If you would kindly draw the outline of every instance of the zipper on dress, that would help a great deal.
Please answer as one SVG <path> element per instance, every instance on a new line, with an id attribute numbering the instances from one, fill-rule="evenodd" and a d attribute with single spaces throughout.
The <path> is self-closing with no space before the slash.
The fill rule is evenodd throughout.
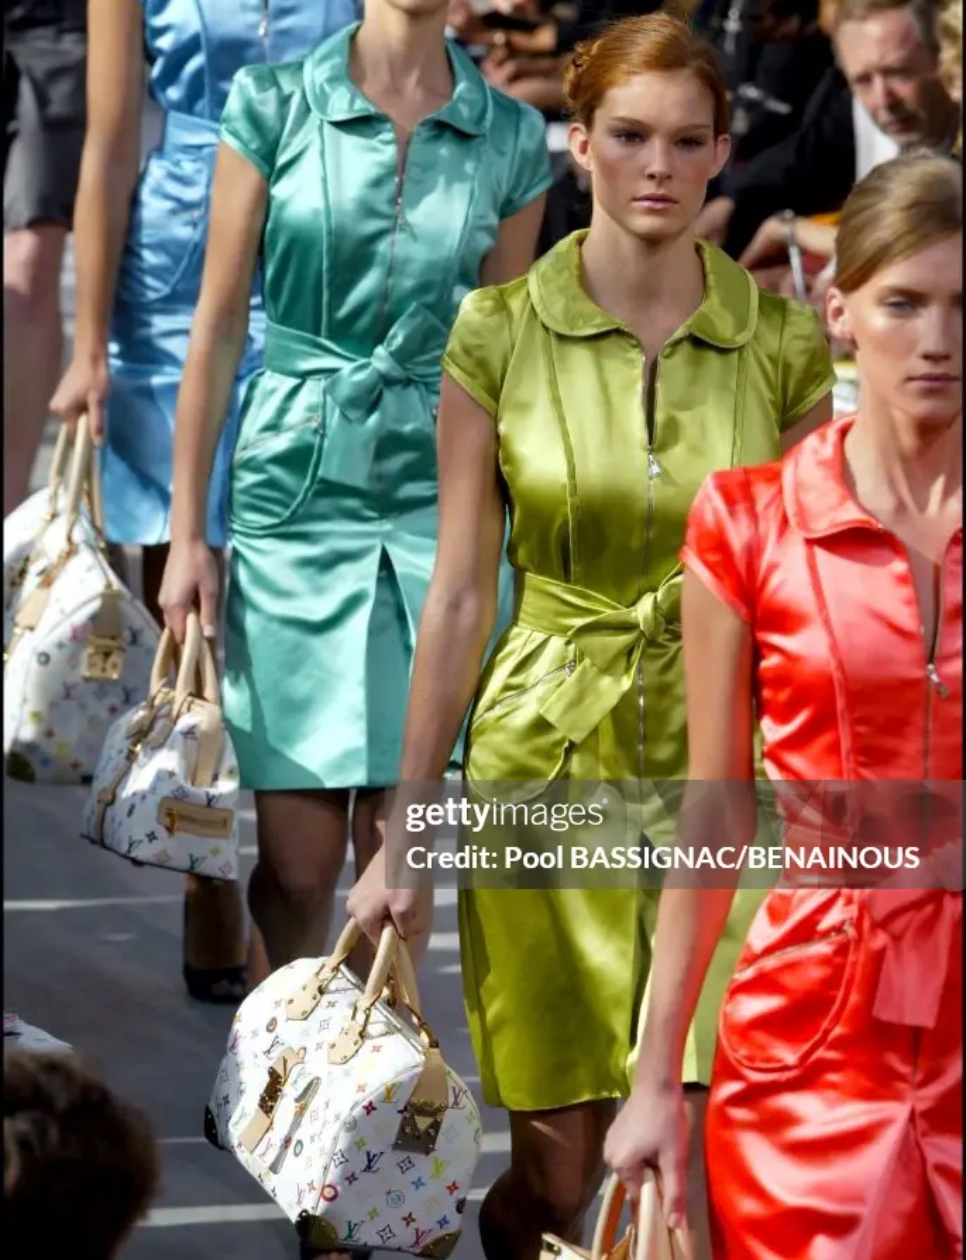
<path id="1" fill-rule="evenodd" d="M 661 475 L 661 468 L 654 454 L 654 434 L 655 424 L 654 415 L 658 368 L 658 358 L 649 368 L 646 355 L 642 355 L 642 397 L 645 425 L 645 437 L 647 460 L 647 507 L 644 564 L 645 580 L 649 567 L 654 508 L 654 480 Z M 643 654 L 637 668 L 638 710 L 638 764 L 639 780 L 644 783 L 646 762 L 645 749 L 645 701 L 644 664 Z"/>
<path id="2" fill-rule="evenodd" d="M 391 288 L 396 248 L 396 240 L 399 227 L 405 223 L 405 217 L 403 213 L 403 197 L 408 156 L 414 136 L 419 124 L 404 141 L 398 156 L 394 192 L 392 233 L 390 240 L 390 253 L 387 271 L 381 319 L 384 337 L 389 331 L 387 322 L 390 303 Z"/>
<path id="3" fill-rule="evenodd" d="M 571 660 L 562 666 L 553 669 L 527 686 L 512 692 L 498 699 L 482 716 L 487 717 L 503 708 L 507 705 L 530 693 L 556 677 L 564 673 L 571 676 L 576 668 L 576 661 Z"/>
<path id="4" fill-rule="evenodd" d="M 948 689 L 942 680 L 935 662 L 942 627 L 943 607 L 944 569 L 945 553 L 940 565 L 935 621 L 932 640 L 927 649 L 926 677 L 927 681 L 927 707 L 924 749 L 923 782 L 928 782 L 930 774 L 932 731 L 935 696 L 942 698 L 948 697 Z"/>
<path id="5" fill-rule="evenodd" d="M 270 24 L 269 19 L 269 4 L 270 0 L 262 0 L 263 15 L 260 21 L 258 35 L 263 42 L 267 42 Z"/>

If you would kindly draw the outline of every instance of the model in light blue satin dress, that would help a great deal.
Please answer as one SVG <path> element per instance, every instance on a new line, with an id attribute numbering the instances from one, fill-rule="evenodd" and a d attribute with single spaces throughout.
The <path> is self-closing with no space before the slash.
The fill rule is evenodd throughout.
<path id="1" fill-rule="evenodd" d="M 209 196 L 218 141 L 219 122 L 234 74 L 243 66 L 278 62 L 300 57 L 361 15 L 361 0 L 142 0 L 151 95 L 164 112 L 164 137 L 147 160 L 136 191 L 116 293 L 109 350 L 112 381 L 101 467 L 108 539 L 133 546 L 168 542 L 175 403 L 186 360 L 191 322 L 199 295 L 207 229 Z M 225 545 L 228 471 L 240 403 L 247 383 L 261 365 L 264 321 L 259 282 L 253 294 L 249 334 L 212 476 L 208 515 L 208 539 L 212 546 Z"/>

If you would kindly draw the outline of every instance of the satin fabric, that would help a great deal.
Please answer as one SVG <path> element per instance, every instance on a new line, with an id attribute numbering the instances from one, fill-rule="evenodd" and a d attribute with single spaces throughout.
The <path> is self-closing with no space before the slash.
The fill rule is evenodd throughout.
<path id="1" fill-rule="evenodd" d="M 268 0 L 265 35 L 260 37 L 267 11 L 263 0 L 142 0 L 149 91 L 164 114 L 164 134 L 145 162 L 133 200 L 112 317 L 109 352 L 112 386 L 108 402 L 106 443 L 101 456 L 106 528 L 110 540 L 126 544 L 158 544 L 168 541 L 175 406 L 186 357 L 191 322 L 199 295 L 219 120 L 235 72 L 244 65 L 286 60 L 302 55 L 359 16 L 357 0 Z M 249 334 L 233 388 L 226 423 L 212 472 L 207 523 L 208 540 L 219 547 L 227 541 L 228 460 L 235 438 L 239 405 L 248 381 L 261 363 L 264 321 L 259 280 L 253 290 Z"/>
<path id="2" fill-rule="evenodd" d="M 580 231 L 557 245 L 518 282 L 473 293 L 465 300 L 447 348 L 443 368 L 494 418 L 512 522 L 508 553 L 518 579 L 515 615 L 484 670 L 472 711 L 465 768 L 471 791 L 479 800 L 537 798 L 552 785 L 615 780 L 632 807 L 619 842 L 637 844 L 642 829 L 655 844 L 673 840 L 674 824 L 662 782 L 684 779 L 687 757 L 681 652 L 679 551 L 692 498 L 709 470 L 776 458 L 782 434 L 831 391 L 835 378 L 826 342 L 811 310 L 760 291 L 747 272 L 714 247 L 699 241 L 706 296 L 695 314 L 667 341 L 657 365 L 653 450 L 646 447 L 644 352 L 634 335 L 592 302 L 582 282 Z M 521 1111 L 626 1094 L 649 967 L 658 891 L 610 888 L 475 889 L 460 893 L 461 950 L 468 1019 L 487 1103 Z M 687 1081 L 709 1081 L 719 1002 L 761 894 L 742 892 L 711 970 L 688 1043 L 684 1070 Z M 474 839 L 494 849 L 521 842 L 513 828 L 491 827 Z M 657 475 L 649 475 L 649 452 L 658 463 Z"/>
<path id="3" fill-rule="evenodd" d="M 958 875 L 944 885 L 942 865 L 865 888 L 779 887 L 770 893 L 755 920 L 724 1002 L 705 1132 L 716 1260 L 947 1260 L 962 1256 L 962 907 L 960 855 Z M 943 559 L 934 673 L 929 670 L 910 567 L 902 544 L 852 500 L 843 477 L 843 445 L 852 417 L 822 428 L 777 465 L 711 477 L 694 504 L 683 554 L 684 562 L 753 628 L 764 766 L 775 787 L 789 845 L 823 839 L 846 843 L 859 814 L 878 825 L 877 844 L 929 847 L 962 840 L 962 529 L 951 539 Z M 902 802 L 929 781 L 938 826 L 923 833 L 920 811 L 911 830 Z M 811 817 L 800 822 L 795 802 L 811 797 Z"/>
<path id="4" fill-rule="evenodd" d="M 302 61 L 244 71 L 236 77 L 222 120 L 222 140 L 258 169 L 269 183 L 269 206 L 264 235 L 266 361 L 246 393 L 232 465 L 229 516 L 233 551 L 228 595 L 224 705 L 245 787 L 264 790 L 385 786 L 397 780 L 414 640 L 435 557 L 437 526 L 435 427 L 443 349 L 460 300 L 479 280 L 482 263 L 497 241 L 500 225 L 545 190 L 551 180 L 542 115 L 490 89 L 463 51 L 449 45 L 454 87 L 449 103 L 414 129 L 397 197 L 397 147 L 393 126 L 351 82 L 348 62 L 355 25 L 337 34 Z"/>

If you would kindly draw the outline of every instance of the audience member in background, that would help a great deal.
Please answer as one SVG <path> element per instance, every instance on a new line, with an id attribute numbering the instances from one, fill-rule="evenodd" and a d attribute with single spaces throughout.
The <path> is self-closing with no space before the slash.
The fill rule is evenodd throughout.
<path id="1" fill-rule="evenodd" d="M 699 230 L 751 266 L 760 267 L 764 254 L 757 243 L 751 254 L 745 254 L 761 224 L 770 217 L 783 214 L 783 221 L 768 226 L 764 237 L 786 239 L 790 220 L 839 210 L 854 183 L 880 162 L 895 156 L 900 150 L 921 146 L 949 152 L 958 131 L 958 111 L 938 80 L 939 38 L 934 0 L 844 0 L 826 9 L 838 63 L 818 85 L 797 135 L 763 152 L 732 174 L 723 196 L 709 202 L 702 213 Z M 807 229 L 799 244 L 809 252 L 830 254 L 832 233 Z"/>
<path id="2" fill-rule="evenodd" d="M 939 75 L 943 86 L 960 111 L 959 128 L 953 150 L 957 156 L 961 156 L 962 140 L 962 79 L 963 75 L 962 54 L 962 25 L 963 9 L 962 0 L 945 0 L 940 16 L 939 26 L 940 42 Z"/>
<path id="3" fill-rule="evenodd" d="M 3 106 L 4 228 L 4 517 L 25 499 L 47 417 L 49 401 L 62 367 L 63 337 L 60 290 L 65 243 L 71 225 L 85 126 L 85 0 L 6 0 L 4 5 Z"/>
<path id="4" fill-rule="evenodd" d="M 140 1111 L 120 1100 L 72 1055 L 11 1050 L 3 1053 L 4 1225 L 15 1254 L 45 1260 L 61 1255 L 72 1260 L 113 1260 L 139 1220 L 148 1212 L 160 1183 L 160 1159 L 149 1124 Z"/>
<path id="5" fill-rule="evenodd" d="M 717 49 L 731 97 L 733 147 L 725 177 L 764 150 L 796 133 L 816 85 L 834 62 L 831 42 L 819 23 L 819 0 L 719 0 L 719 9 L 714 15 L 708 37 Z"/>

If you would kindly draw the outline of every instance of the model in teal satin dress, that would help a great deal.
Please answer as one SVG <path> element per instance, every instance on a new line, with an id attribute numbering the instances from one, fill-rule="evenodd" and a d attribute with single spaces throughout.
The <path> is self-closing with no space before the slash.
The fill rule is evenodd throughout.
<path id="1" fill-rule="evenodd" d="M 348 73 L 353 26 L 335 35 L 301 62 L 247 68 L 236 76 L 222 119 L 222 139 L 257 168 L 270 185 L 263 253 L 266 320 L 265 363 L 245 396 L 232 465 L 229 518 L 232 552 L 228 593 L 224 707 L 246 788 L 269 791 L 389 786 L 397 780 L 415 633 L 435 559 L 437 531 L 436 413 L 443 353 L 459 302 L 480 280 L 482 262 L 496 244 L 499 226 L 549 187 L 550 175 L 542 115 L 490 88 L 462 50 L 448 45 L 455 88 L 447 105 L 415 127 L 400 171 L 394 125 L 355 86 Z"/>

